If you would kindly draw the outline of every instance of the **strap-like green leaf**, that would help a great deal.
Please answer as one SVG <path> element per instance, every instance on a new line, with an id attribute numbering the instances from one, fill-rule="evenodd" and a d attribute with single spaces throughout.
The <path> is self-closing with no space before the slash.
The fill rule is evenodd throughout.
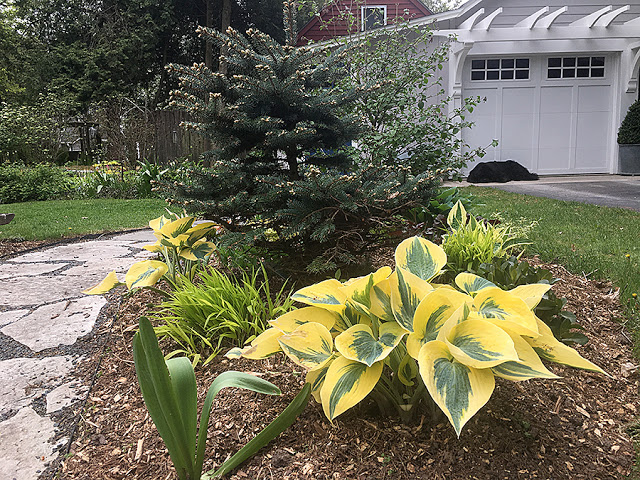
<path id="1" fill-rule="evenodd" d="M 184 426 L 186 437 L 191 440 L 187 444 L 189 451 L 189 458 L 195 459 L 195 442 L 197 431 L 197 388 L 195 374 L 191 363 L 187 357 L 178 357 L 166 360 L 166 362 L 175 396 L 180 407 L 179 412 L 182 417 L 182 422 Z"/>
<path id="2" fill-rule="evenodd" d="M 150 322 L 144 316 L 140 320 L 140 331 L 134 336 L 133 351 L 136 373 L 145 404 L 154 423 L 168 450 L 180 479 L 193 478 L 193 459 L 190 455 L 189 442 L 193 443 L 195 439 L 188 437 L 183 421 L 175 391 L 170 378 L 168 369 L 161 351 L 158 345 L 157 339 Z"/>

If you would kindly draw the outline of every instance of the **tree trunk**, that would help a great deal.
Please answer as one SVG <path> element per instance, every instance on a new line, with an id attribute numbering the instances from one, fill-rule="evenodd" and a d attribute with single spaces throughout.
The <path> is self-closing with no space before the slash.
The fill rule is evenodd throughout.
<path id="1" fill-rule="evenodd" d="M 213 28 L 213 0 L 205 0 L 206 4 L 205 25 L 208 28 Z M 211 42 L 207 41 L 205 45 L 205 64 L 207 68 L 212 69 L 213 51 L 213 47 Z"/>
<path id="2" fill-rule="evenodd" d="M 231 19 L 232 0 L 223 0 L 222 10 L 221 15 L 221 31 L 226 34 L 226 30 L 230 27 Z M 222 56 L 226 56 L 228 53 L 228 48 L 224 44 L 220 50 L 219 68 L 219 72 L 225 74 L 227 73 L 227 63 L 222 58 Z"/>
<path id="3" fill-rule="evenodd" d="M 298 170 L 297 154 L 297 150 L 295 147 L 286 150 L 287 162 L 289 169 L 289 180 L 299 180 L 300 178 Z"/>

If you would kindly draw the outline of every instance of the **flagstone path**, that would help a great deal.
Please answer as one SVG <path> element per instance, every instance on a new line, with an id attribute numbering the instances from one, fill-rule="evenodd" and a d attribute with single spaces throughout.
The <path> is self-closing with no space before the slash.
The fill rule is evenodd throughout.
<path id="1" fill-rule="evenodd" d="M 96 331 L 106 321 L 104 307 L 108 302 L 101 296 L 85 296 L 81 291 L 102 281 L 108 272 L 115 269 L 121 277 L 131 264 L 155 255 L 142 249 L 144 245 L 155 242 L 151 229 L 117 235 L 104 239 L 61 245 L 0 260 L 0 480 L 27 480 L 51 477 L 60 454 L 64 454 L 95 373 L 96 361 L 89 362 L 90 353 L 97 349 Z"/>

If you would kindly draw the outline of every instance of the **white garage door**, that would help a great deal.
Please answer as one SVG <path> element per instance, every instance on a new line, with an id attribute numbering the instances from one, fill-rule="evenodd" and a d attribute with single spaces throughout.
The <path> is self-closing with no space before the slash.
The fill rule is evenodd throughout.
<path id="1" fill-rule="evenodd" d="M 486 146 L 495 138 L 499 143 L 497 147 L 490 147 L 486 156 L 478 161 L 514 159 L 532 171 L 541 174 L 608 173 L 608 147 L 616 133 L 609 130 L 612 103 L 611 58 L 601 54 L 587 55 L 520 56 L 514 57 L 469 57 L 465 62 L 463 96 L 487 98 L 485 102 L 476 107 L 470 117 L 477 125 L 464 133 L 464 138 L 471 147 Z"/>

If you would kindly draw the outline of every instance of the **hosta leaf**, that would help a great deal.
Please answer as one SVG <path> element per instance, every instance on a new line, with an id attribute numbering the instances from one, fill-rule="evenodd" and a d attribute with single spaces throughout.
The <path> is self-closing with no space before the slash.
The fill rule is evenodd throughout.
<path id="1" fill-rule="evenodd" d="M 100 295 L 108 292 L 116 287 L 124 284 L 119 281 L 114 270 L 109 273 L 100 283 L 95 286 L 85 290 L 82 293 L 89 295 Z"/>
<path id="2" fill-rule="evenodd" d="M 423 344 L 427 343 L 428 341 L 435 340 L 440 330 L 447 320 L 458 310 L 458 315 L 462 315 L 462 306 L 467 298 L 472 302 L 472 298 L 453 290 L 445 289 L 438 289 L 425 296 L 418 306 L 415 313 L 413 321 L 413 331 L 409 336 L 407 340 L 407 349 L 409 353 L 413 358 L 417 358 L 419 352 Z"/>
<path id="3" fill-rule="evenodd" d="M 551 288 L 550 284 L 537 283 L 533 284 L 521 285 L 509 291 L 512 295 L 522 299 L 526 303 L 530 310 L 533 310 L 539 303 L 544 295 Z"/>
<path id="4" fill-rule="evenodd" d="M 213 253 L 217 249 L 214 243 L 202 240 L 199 240 L 190 247 L 186 246 L 181 249 L 179 255 L 181 257 L 191 261 L 203 261 Z"/>
<path id="5" fill-rule="evenodd" d="M 278 340 L 283 351 L 293 362 L 309 370 L 317 369 L 323 366 L 333 354 L 333 339 L 331 334 L 326 327 L 318 323 L 310 322 L 302 325 L 292 332 L 279 337 Z"/>
<path id="6" fill-rule="evenodd" d="M 524 301 L 516 296 L 499 288 L 486 288 L 477 293 L 474 299 L 473 306 L 478 315 L 483 318 L 516 333 L 520 335 L 533 336 L 538 336 L 538 330 L 535 316 Z"/>
<path id="7" fill-rule="evenodd" d="M 584 358 L 574 349 L 562 343 L 555 338 L 550 328 L 541 320 L 537 319 L 539 331 L 541 335 L 536 338 L 525 337 L 524 339 L 532 346 L 537 354 L 544 360 L 562 364 L 609 375 L 595 364 Z"/>
<path id="8" fill-rule="evenodd" d="M 480 369 L 493 367 L 507 361 L 517 361 L 518 357 L 513 341 L 507 332 L 493 324 L 483 320 L 475 320 L 471 319 L 462 322 L 453 327 L 446 338 L 445 342 L 450 352 L 459 362 L 471 367 Z"/>
<path id="9" fill-rule="evenodd" d="M 412 380 L 417 376 L 419 372 L 417 367 L 416 360 L 408 354 L 406 354 L 399 365 L 397 370 L 398 378 L 400 382 L 409 387 L 414 385 L 416 383 Z"/>
<path id="10" fill-rule="evenodd" d="M 370 309 L 370 313 L 375 316 L 384 321 L 393 321 L 395 318 L 393 314 L 393 310 L 391 304 L 391 289 L 389 280 L 386 279 L 374 285 L 371 291 Z"/>
<path id="11" fill-rule="evenodd" d="M 330 421 L 335 418 L 364 399 L 373 389 L 380 378 L 383 367 L 383 362 L 378 362 L 371 366 L 340 356 L 332 362 L 326 374 L 320 393 L 321 401 L 325 415 Z"/>
<path id="12" fill-rule="evenodd" d="M 292 299 L 306 304 L 341 313 L 345 310 L 346 295 L 340 291 L 342 284 L 338 281 L 334 279 L 331 279 L 300 289 L 292 295 Z"/>
<path id="13" fill-rule="evenodd" d="M 541 361 L 538 355 L 530 345 L 523 338 L 516 334 L 510 334 L 513 341 L 519 359 L 516 361 L 508 361 L 492 368 L 493 373 L 497 376 L 513 381 L 520 381 L 535 378 L 559 378 L 547 369 Z"/>
<path id="14" fill-rule="evenodd" d="M 233 348 L 226 353 L 225 357 L 232 359 L 242 357 L 256 360 L 259 359 L 263 359 L 282 351 L 281 347 L 278 341 L 283 334 L 281 331 L 275 328 L 269 328 L 262 333 L 252 341 L 250 345 L 243 348 Z"/>
<path id="15" fill-rule="evenodd" d="M 466 225 L 467 221 L 467 214 L 466 210 L 461 202 L 457 201 L 456 203 L 450 211 L 447 217 L 447 222 L 450 227 L 455 230 L 462 226 Z"/>
<path id="16" fill-rule="evenodd" d="M 143 249 L 147 250 L 154 253 L 161 253 L 163 252 L 165 247 L 158 241 L 156 243 L 148 245 L 143 246 Z"/>
<path id="17" fill-rule="evenodd" d="M 451 354 L 446 344 L 437 340 L 425 344 L 420 351 L 418 361 L 421 376 L 432 398 L 445 414 L 453 426 L 459 437 L 463 427 L 474 414 L 487 403 L 495 387 L 495 379 L 490 369 L 477 369 L 459 363 Z"/>
<path id="18" fill-rule="evenodd" d="M 171 248 L 178 248 L 184 245 L 186 245 L 189 240 L 189 236 L 185 233 L 185 234 L 178 235 L 174 237 L 163 236 L 161 233 L 157 233 L 153 232 L 157 239 L 158 237 L 158 242 L 162 245 Z"/>
<path id="19" fill-rule="evenodd" d="M 160 228 L 159 232 L 163 237 L 168 238 L 174 238 L 185 234 L 191 227 L 195 218 L 188 216 L 186 217 L 182 217 L 170 222 L 165 224 Z"/>
<path id="20" fill-rule="evenodd" d="M 171 222 L 171 220 L 163 215 L 159 217 L 150 221 L 149 223 L 149 227 L 153 229 L 155 231 L 160 231 L 162 227 L 166 224 Z"/>
<path id="21" fill-rule="evenodd" d="M 331 330 L 339 316 L 338 314 L 318 307 L 311 306 L 293 310 L 282 315 L 276 319 L 268 322 L 271 326 L 280 330 L 284 333 L 288 333 L 292 332 L 301 325 L 311 322 L 318 323 Z"/>
<path id="22" fill-rule="evenodd" d="M 475 295 L 479 291 L 485 288 L 496 287 L 496 285 L 489 281 L 483 278 L 468 272 L 464 272 L 457 275 L 455 279 L 455 282 L 458 287 L 465 292 L 470 295 Z"/>
<path id="23" fill-rule="evenodd" d="M 358 324 L 351 327 L 336 337 L 335 342 L 336 348 L 345 358 L 363 363 L 369 366 L 387 357 L 392 350 L 399 344 L 403 337 L 407 332 L 399 325 L 395 322 L 386 322 L 381 325 L 379 331 L 379 339 L 375 338 L 370 327 L 366 325 Z"/>
<path id="24" fill-rule="evenodd" d="M 164 262 L 155 260 L 148 260 L 144 261 L 138 262 L 131 266 L 125 276 L 125 282 L 128 288 L 129 289 L 140 288 L 154 285 L 159 281 L 168 270 L 167 266 Z"/>
<path id="25" fill-rule="evenodd" d="M 392 310 L 395 320 L 404 328 L 409 332 L 413 331 L 413 321 L 416 310 L 422 299 L 426 297 L 433 289 L 430 284 L 408 271 L 396 268 L 396 271 L 391 275 L 389 280 L 391 293 L 391 302 Z"/>
<path id="26" fill-rule="evenodd" d="M 441 268 L 445 266 L 447 261 L 446 254 L 441 247 L 423 238 L 417 237 L 412 237 L 399 244 L 395 252 L 396 267 L 406 270 L 425 281 L 428 281 L 439 273 Z"/>
<path id="27" fill-rule="evenodd" d="M 209 221 L 205 221 L 197 224 L 188 229 L 185 233 L 189 235 L 190 239 L 190 244 L 206 236 L 213 230 L 219 226 L 215 222 Z"/>
<path id="28" fill-rule="evenodd" d="M 371 304 L 371 300 L 370 296 L 373 285 L 374 285 L 386 279 L 392 272 L 391 268 L 386 266 L 379 269 L 375 272 L 365 276 L 352 279 L 344 284 L 339 290 L 351 301 L 366 307 L 365 313 L 366 315 Z"/>
<path id="29" fill-rule="evenodd" d="M 321 403 L 320 392 L 326 378 L 326 374 L 333 360 L 329 359 L 323 366 L 317 369 L 308 371 L 305 378 L 306 383 L 310 384 L 311 388 L 311 393 L 316 401 L 316 402 Z"/>

